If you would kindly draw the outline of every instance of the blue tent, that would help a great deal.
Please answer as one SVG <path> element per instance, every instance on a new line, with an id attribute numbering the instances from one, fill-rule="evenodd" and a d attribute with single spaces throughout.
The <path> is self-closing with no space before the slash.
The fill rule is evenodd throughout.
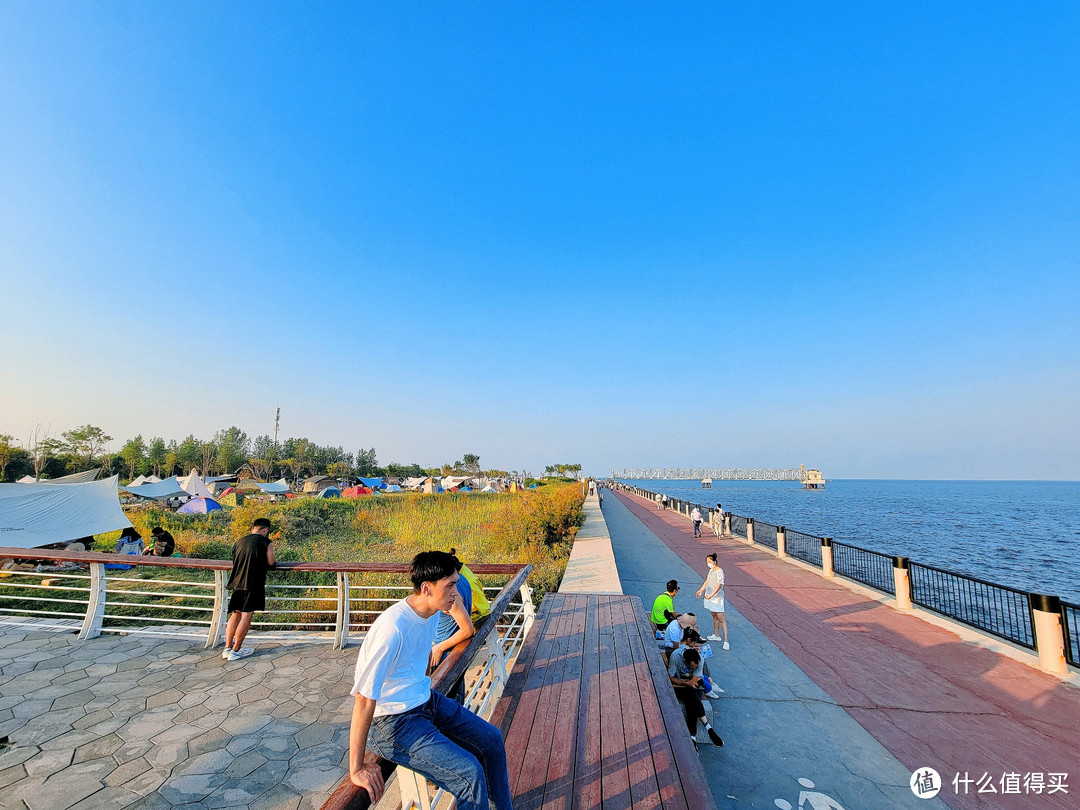
<path id="1" fill-rule="evenodd" d="M 466 486 L 459 488 L 459 492 L 472 492 L 471 488 L 467 486 Z"/>
<path id="2" fill-rule="evenodd" d="M 211 498 L 203 497 L 195 497 L 188 501 L 178 509 L 178 513 L 195 514 L 204 514 L 209 512 L 222 510 L 223 508 L 218 502 Z"/>
<path id="3" fill-rule="evenodd" d="M 332 498 L 341 496 L 341 491 L 336 487 L 331 486 L 324 489 L 318 493 L 318 497 L 323 498 Z"/>
<path id="4" fill-rule="evenodd" d="M 359 480 L 366 486 L 372 489 L 380 489 L 385 486 L 382 478 L 365 478 L 361 477 Z"/>

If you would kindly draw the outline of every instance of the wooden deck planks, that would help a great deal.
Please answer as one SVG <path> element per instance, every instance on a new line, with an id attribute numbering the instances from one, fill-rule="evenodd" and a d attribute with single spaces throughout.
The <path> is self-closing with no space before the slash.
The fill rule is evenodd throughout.
<path id="1" fill-rule="evenodd" d="M 682 710 L 671 690 L 639 598 L 619 595 L 553 594 L 547 595 L 492 719 L 504 730 L 515 807 L 524 810 L 663 810 L 716 809 L 683 720 Z"/>

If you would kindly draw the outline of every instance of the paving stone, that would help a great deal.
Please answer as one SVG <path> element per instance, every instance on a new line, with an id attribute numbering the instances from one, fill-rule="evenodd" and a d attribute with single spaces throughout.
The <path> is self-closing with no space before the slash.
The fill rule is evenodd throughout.
<path id="1" fill-rule="evenodd" d="M 0 750 L 0 768 L 5 768 L 25 762 L 40 753 L 41 748 L 31 745 L 16 745 Z"/>
<path id="2" fill-rule="evenodd" d="M 6 787 L 28 776 L 24 766 L 21 764 L 16 764 L 9 767 L 3 767 L 0 771 L 0 788 Z"/>
<path id="3" fill-rule="evenodd" d="M 151 659 L 145 655 L 138 655 L 138 656 L 127 659 L 116 664 L 116 672 L 137 671 L 144 671 L 149 663 Z"/>
<path id="4" fill-rule="evenodd" d="M 15 704 L 9 707 L 16 718 L 23 718 L 40 717 L 50 710 L 52 699 L 22 699 Z"/>
<path id="5" fill-rule="evenodd" d="M 181 724 L 177 725 L 166 725 L 164 730 L 150 738 L 155 745 L 161 745 L 181 743 L 186 743 L 206 732 L 205 730 L 197 726 Z M 159 725 L 159 729 L 163 726 Z"/>
<path id="6" fill-rule="evenodd" d="M 84 669 L 86 676 L 91 677 L 104 678 L 114 674 L 117 669 L 116 665 L 109 665 L 98 663 L 93 663 Z"/>
<path id="7" fill-rule="evenodd" d="M 83 689 L 77 691 L 71 692 L 55 699 L 52 704 L 51 711 L 73 708 L 79 708 L 80 716 L 85 716 L 84 704 L 95 696 L 89 689 Z M 67 687 L 58 687 L 62 689 Z"/>
<path id="8" fill-rule="evenodd" d="M 242 781 L 242 787 L 247 790 L 260 795 L 280 784 L 288 772 L 289 764 L 287 760 L 276 760 L 270 759 L 245 777 Z"/>
<path id="9" fill-rule="evenodd" d="M 98 738 L 97 734 L 88 730 L 69 730 L 50 739 L 39 743 L 42 750 L 62 750 L 64 749 L 73 750 L 78 747 L 93 741 Z"/>
<path id="10" fill-rule="evenodd" d="M 176 693 L 170 690 L 161 693 L 150 695 L 146 698 L 146 705 L 148 709 L 155 709 L 166 706 L 176 706 Z"/>
<path id="11" fill-rule="evenodd" d="M 227 733 L 237 736 L 253 734 L 272 722 L 272 718 L 267 716 L 253 717 L 234 711 L 221 723 L 220 728 Z"/>
<path id="12" fill-rule="evenodd" d="M 169 778 L 169 768 L 154 767 L 141 773 L 130 780 L 123 787 L 139 795 L 144 796 L 148 795 L 157 791 L 160 787 Z"/>
<path id="13" fill-rule="evenodd" d="M 249 805 L 249 810 L 297 810 L 303 797 L 296 794 L 286 786 L 279 785 L 261 796 Z"/>
<path id="14" fill-rule="evenodd" d="M 19 781 L 0 789 L 0 808 L 23 808 L 22 800 L 23 796 L 34 795 L 45 782 L 45 777 L 31 777 Z"/>
<path id="15" fill-rule="evenodd" d="M 111 712 L 105 708 L 101 708 L 88 713 L 74 721 L 72 725 L 75 730 L 87 729 L 98 723 L 113 718 Z"/>
<path id="16" fill-rule="evenodd" d="M 247 752 L 255 748 L 259 743 L 261 739 L 258 735 L 251 734 L 249 735 L 241 735 L 232 737 L 231 741 L 225 747 L 234 755 L 239 755 Z"/>
<path id="17" fill-rule="evenodd" d="M 255 751 L 250 751 L 234 758 L 225 770 L 225 774 L 231 778 L 241 780 L 268 761 L 267 758 Z M 234 756 L 230 753 L 230 757 Z"/>
<path id="18" fill-rule="evenodd" d="M 108 786 L 127 786 L 130 781 L 150 770 L 151 765 L 141 758 L 137 758 L 119 765 L 119 766 L 104 778 L 104 783 Z"/>
<path id="19" fill-rule="evenodd" d="M 157 789 L 163 798 L 175 805 L 180 805 L 186 803 L 196 803 L 201 804 L 203 800 L 228 780 L 223 774 L 194 774 L 169 779 Z"/>
<path id="20" fill-rule="evenodd" d="M 204 700 L 203 704 L 206 710 L 214 712 L 226 712 L 240 705 L 240 701 L 236 695 L 224 694 L 216 694 Z"/>
<path id="21" fill-rule="evenodd" d="M 117 810 L 128 807 L 140 799 L 139 795 L 118 786 L 106 786 L 85 799 L 71 806 L 68 810 Z"/>
<path id="22" fill-rule="evenodd" d="M 290 735 L 272 736 L 264 737 L 262 741 L 256 750 L 271 760 L 289 760 L 300 750 L 291 734 Z"/>
<path id="23" fill-rule="evenodd" d="M 344 775 L 343 771 L 336 764 L 332 766 L 313 767 L 303 768 L 291 768 L 283 781 L 286 785 L 302 796 L 312 792 L 329 792 Z"/>
<path id="24" fill-rule="evenodd" d="M 171 778 L 193 774 L 224 773 L 234 759 L 232 755 L 226 749 L 222 748 L 191 757 L 184 762 L 177 765 L 173 770 Z"/>
<path id="25" fill-rule="evenodd" d="M 295 739 L 300 749 L 306 749 L 330 741 L 333 736 L 333 728 L 325 725 L 313 724 L 302 729 L 295 734 Z"/>
<path id="26" fill-rule="evenodd" d="M 178 743 L 180 744 L 152 745 L 144 755 L 145 759 L 153 766 L 165 768 L 170 770 L 189 756 L 189 752 L 186 743 Z"/>
<path id="27" fill-rule="evenodd" d="M 116 762 L 120 764 L 140 759 L 154 746 L 148 741 L 140 741 L 138 742 L 130 742 L 113 752 L 113 757 Z"/>
<path id="28" fill-rule="evenodd" d="M 129 806 L 132 810 L 172 810 L 173 805 L 155 792 L 148 795 L 144 795 L 133 804 Z"/>
<path id="29" fill-rule="evenodd" d="M 109 759 L 89 762 L 72 765 L 50 776 L 41 787 L 23 797 L 33 810 L 54 810 L 58 808 L 68 807 L 92 795 L 104 787 L 102 780 L 104 776 L 115 768 L 113 761 Z"/>
<path id="30" fill-rule="evenodd" d="M 109 707 L 110 712 L 116 717 L 128 718 L 138 715 L 146 710 L 144 698 L 124 698 L 126 699 L 115 700 Z"/>
<path id="31" fill-rule="evenodd" d="M 225 748 L 232 737 L 219 729 L 210 729 L 189 741 L 188 746 L 190 756 L 195 756 L 208 752 Z"/>
<path id="32" fill-rule="evenodd" d="M 73 762 L 78 763 L 109 756 L 116 750 L 124 745 L 124 741 L 114 734 L 109 734 L 82 745 L 75 749 Z"/>

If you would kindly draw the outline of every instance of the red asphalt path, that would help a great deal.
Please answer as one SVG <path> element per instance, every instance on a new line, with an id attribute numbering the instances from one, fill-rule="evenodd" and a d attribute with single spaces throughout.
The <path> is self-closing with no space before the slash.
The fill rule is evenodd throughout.
<path id="1" fill-rule="evenodd" d="M 705 578 L 705 555 L 715 551 L 725 573 L 727 602 L 765 635 L 909 770 L 928 766 L 938 771 L 944 783 L 938 798 L 957 808 L 1080 808 L 1080 689 L 1010 658 L 973 645 L 945 629 L 862 596 L 847 587 L 734 539 L 717 540 L 710 532 L 695 540 L 689 520 L 674 512 L 656 512 L 653 502 L 622 492 L 614 493 L 654 534 Z M 1046 774 L 1067 773 L 1068 792 L 1025 793 L 1024 779 L 1028 773 Z M 1003 775 L 1019 773 L 1019 795 L 1004 794 Z M 954 789 L 953 776 L 972 778 L 967 795 Z M 986 773 L 997 793 L 977 792 Z"/>

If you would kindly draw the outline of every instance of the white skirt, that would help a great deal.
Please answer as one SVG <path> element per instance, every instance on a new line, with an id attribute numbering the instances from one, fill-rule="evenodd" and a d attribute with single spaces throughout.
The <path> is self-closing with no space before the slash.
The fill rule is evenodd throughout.
<path id="1" fill-rule="evenodd" d="M 704 599 L 704 605 L 705 609 L 713 613 L 724 613 L 725 611 L 723 595 L 712 599 Z"/>

